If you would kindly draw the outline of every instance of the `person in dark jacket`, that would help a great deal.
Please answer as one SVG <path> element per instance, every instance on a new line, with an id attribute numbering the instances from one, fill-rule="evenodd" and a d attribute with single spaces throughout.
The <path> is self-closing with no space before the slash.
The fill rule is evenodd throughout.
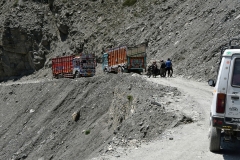
<path id="1" fill-rule="evenodd" d="M 160 71 L 160 75 L 161 77 L 165 77 L 166 75 L 166 65 L 164 61 L 164 60 L 159 61 L 161 62 Z"/>
<path id="2" fill-rule="evenodd" d="M 157 74 L 157 68 L 158 70 L 157 65 L 155 60 L 152 65 L 153 77 L 156 78 Z"/>
<path id="3" fill-rule="evenodd" d="M 166 64 L 165 64 L 164 60 L 161 60 L 161 68 L 166 68 Z"/>
<path id="4" fill-rule="evenodd" d="M 173 71 L 172 67 L 172 63 L 170 59 L 171 58 L 168 58 L 165 64 L 166 64 L 166 70 L 168 77 L 172 77 Z"/>

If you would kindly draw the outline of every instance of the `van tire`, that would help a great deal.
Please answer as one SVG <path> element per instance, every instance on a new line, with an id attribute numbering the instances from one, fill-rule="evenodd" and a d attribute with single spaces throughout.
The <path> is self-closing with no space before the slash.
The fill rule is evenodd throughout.
<path id="1" fill-rule="evenodd" d="M 210 140 L 209 148 L 211 152 L 218 152 L 220 151 L 221 139 L 221 130 L 215 127 L 214 128 L 211 124 L 209 134 L 209 142 Z"/>

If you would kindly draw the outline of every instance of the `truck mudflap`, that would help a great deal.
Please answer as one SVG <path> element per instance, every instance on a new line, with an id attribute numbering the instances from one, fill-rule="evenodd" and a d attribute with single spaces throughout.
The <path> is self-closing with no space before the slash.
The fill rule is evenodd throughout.
<path id="1" fill-rule="evenodd" d="M 217 117 L 212 117 L 212 123 L 213 127 L 218 127 L 216 128 L 227 130 L 240 131 L 240 123 L 228 123 L 226 120 L 229 118 Z"/>

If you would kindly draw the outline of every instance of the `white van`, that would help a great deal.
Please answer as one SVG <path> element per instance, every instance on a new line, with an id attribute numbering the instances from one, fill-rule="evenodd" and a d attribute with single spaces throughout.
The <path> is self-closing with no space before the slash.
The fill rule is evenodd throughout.
<path id="1" fill-rule="evenodd" d="M 211 79 L 208 81 L 209 85 L 214 87 L 213 96 L 213 100 L 211 105 L 210 120 L 210 130 L 209 130 L 210 148 L 209 146 L 210 151 L 215 152 L 220 151 L 221 141 L 221 134 L 225 141 L 233 141 L 240 140 L 240 46 L 232 45 L 233 41 L 240 41 L 240 39 L 232 39 L 229 44 L 229 48 L 222 50 L 222 54 L 221 61 L 219 67 L 218 74 L 216 82 Z"/>

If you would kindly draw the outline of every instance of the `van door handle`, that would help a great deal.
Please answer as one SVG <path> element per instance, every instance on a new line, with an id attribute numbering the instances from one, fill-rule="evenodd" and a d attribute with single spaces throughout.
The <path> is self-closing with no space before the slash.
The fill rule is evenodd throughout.
<path id="1" fill-rule="evenodd" d="M 239 96 L 231 96 L 231 98 L 237 100 L 235 99 L 239 99 Z"/>

